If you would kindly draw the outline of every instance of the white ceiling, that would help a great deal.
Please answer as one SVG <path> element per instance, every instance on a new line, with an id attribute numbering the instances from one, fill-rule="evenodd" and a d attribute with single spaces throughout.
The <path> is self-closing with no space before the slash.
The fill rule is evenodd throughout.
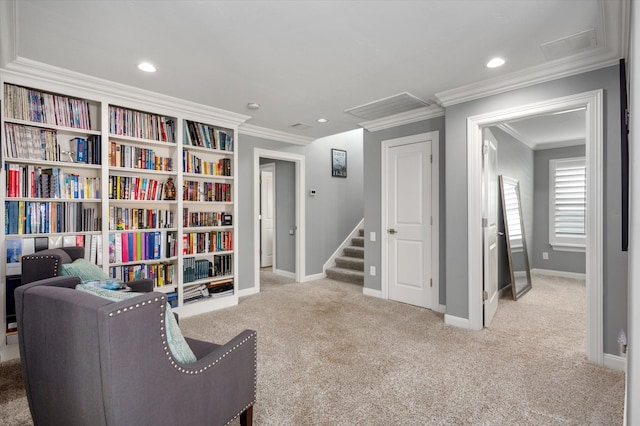
<path id="1" fill-rule="evenodd" d="M 16 18 L 13 32 L 1 28 L 4 47 L 11 46 L 8 67 L 24 58 L 104 79 L 251 116 L 248 124 L 312 139 L 356 128 L 364 120 L 343 111 L 350 108 L 405 92 L 433 105 L 428 110 L 518 86 L 614 64 L 626 53 L 629 0 L 436 0 L 414 1 L 116 1 L 8 0 L 3 7 Z M 575 51 L 560 50 L 561 58 L 547 61 L 540 45 L 592 29 L 595 33 L 596 46 Z M 154 74 L 144 74 L 135 68 L 142 59 L 153 62 L 159 70 Z M 508 60 L 500 69 L 488 69 L 483 65 L 496 54 Z M 248 102 L 258 102 L 262 107 L 256 111 L 247 109 Z M 302 130 L 290 127 L 299 122 L 312 127 Z M 320 116 L 329 120 L 325 125 L 315 122 Z"/>

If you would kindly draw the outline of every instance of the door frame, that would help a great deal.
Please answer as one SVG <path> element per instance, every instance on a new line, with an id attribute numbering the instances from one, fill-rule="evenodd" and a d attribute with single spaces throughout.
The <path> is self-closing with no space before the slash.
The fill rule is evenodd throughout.
<path id="1" fill-rule="evenodd" d="M 259 221 L 260 207 L 260 158 L 266 158 L 276 160 L 289 161 L 295 163 L 295 185 L 296 189 L 295 212 L 296 229 L 295 234 L 296 251 L 295 258 L 295 282 L 303 282 L 305 275 L 306 253 L 306 246 L 305 239 L 306 233 L 305 196 L 305 177 L 306 173 L 304 156 L 296 154 L 259 148 L 253 148 L 254 163 L 253 172 L 253 184 L 254 192 L 253 196 L 254 212 L 254 245 L 253 249 L 254 257 L 254 286 L 255 292 L 260 292 L 260 225 Z"/>
<path id="2" fill-rule="evenodd" d="M 588 199 L 586 225 L 587 234 L 586 255 L 586 354 L 589 361 L 602 365 L 604 361 L 603 346 L 603 176 L 603 89 L 592 91 L 510 108 L 467 118 L 467 150 L 468 154 L 467 173 L 468 215 L 468 288 L 469 328 L 473 330 L 483 329 L 482 314 L 482 274 L 482 205 L 480 184 L 482 153 L 482 128 L 506 121 L 547 113 L 582 107 L 586 107 L 586 135 L 587 193 Z"/>
<path id="3" fill-rule="evenodd" d="M 387 164 L 389 153 L 389 148 L 396 146 L 431 140 L 431 154 L 433 158 L 431 165 L 431 210 L 432 214 L 431 237 L 431 273 L 433 284 L 431 297 L 432 303 L 430 309 L 440 312 L 444 312 L 444 306 L 439 304 L 439 262 L 440 258 L 439 250 L 439 136 L 439 130 L 430 132 L 381 141 L 381 211 L 381 219 L 379 232 L 381 247 L 380 277 L 381 281 L 381 297 L 389 300 L 389 292 L 387 275 L 388 269 L 388 255 L 387 251 L 388 237 L 386 232 L 387 216 L 386 212 L 388 197 L 386 185 L 388 171 Z"/>
<path id="4" fill-rule="evenodd" d="M 263 170 L 269 170 L 272 174 L 272 194 L 274 198 L 273 215 L 274 224 L 273 225 L 272 252 L 272 271 L 275 271 L 276 267 L 276 213 L 277 209 L 275 208 L 276 186 L 275 184 L 276 180 L 276 164 L 273 162 L 269 162 L 271 163 L 260 164 L 259 169 L 260 174 L 259 179 L 260 190 L 261 192 L 263 183 L 261 178 L 261 174 Z M 259 222 L 260 226 L 260 251 L 262 248 L 262 224 L 263 223 Z M 260 221 L 262 214 L 262 199 L 260 194 L 259 201 Z M 260 266 L 262 263 L 262 258 L 260 253 Z"/>

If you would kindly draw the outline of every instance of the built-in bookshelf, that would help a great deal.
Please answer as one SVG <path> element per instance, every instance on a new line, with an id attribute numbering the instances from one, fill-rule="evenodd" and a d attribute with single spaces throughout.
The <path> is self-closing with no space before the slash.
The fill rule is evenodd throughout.
<path id="1" fill-rule="evenodd" d="M 185 303 L 196 303 L 211 298 L 223 297 L 234 292 L 234 230 L 233 226 L 234 192 L 234 140 L 232 131 L 204 123 L 186 120 L 184 127 L 184 141 L 182 153 L 182 166 L 183 174 L 182 197 L 183 206 L 182 217 L 182 267 L 183 299 Z"/>
<path id="2" fill-rule="evenodd" d="M 179 314 L 187 316 L 237 304 L 237 272 L 235 215 L 237 208 L 235 187 L 237 118 L 220 122 L 203 114 L 192 120 L 193 107 L 172 108 L 161 102 L 155 108 L 152 96 L 141 101 L 114 94 L 112 98 L 104 91 L 79 88 L 34 77 L 31 81 L 15 74 L 2 72 L 2 184 L 3 201 L 0 212 L 6 218 L 0 241 L 6 256 L 0 271 L 0 282 L 19 282 L 22 255 L 48 248 L 64 246 L 84 246 L 86 258 L 101 266 L 108 275 L 124 282 L 144 278 L 152 278 L 156 291 L 164 292 Z M 14 320 L 3 316 L 3 338 L 0 342 L 0 359 L 5 360 L 8 346 L 17 355 L 17 335 Z M 7 299 L 7 289 L 3 287 L 0 297 L 3 307 Z"/>

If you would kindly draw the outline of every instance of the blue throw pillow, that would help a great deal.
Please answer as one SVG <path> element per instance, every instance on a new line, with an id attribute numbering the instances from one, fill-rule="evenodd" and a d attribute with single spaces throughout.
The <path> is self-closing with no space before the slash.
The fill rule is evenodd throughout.
<path id="1" fill-rule="evenodd" d="M 106 280 L 109 278 L 101 268 L 89 261 L 83 258 L 79 258 L 71 263 L 65 263 L 61 265 L 60 275 L 73 276 L 80 277 L 82 281 L 102 280 Z"/>
<path id="2" fill-rule="evenodd" d="M 165 317 L 167 342 L 170 350 L 176 360 L 181 363 L 186 364 L 190 364 L 198 361 L 191 349 L 182 335 L 180 329 L 168 303 L 166 303 L 166 310 Z M 116 291 L 104 289 L 91 284 L 78 284 L 76 287 L 77 290 L 86 292 L 116 302 L 124 300 L 141 295 L 141 293 Z"/>

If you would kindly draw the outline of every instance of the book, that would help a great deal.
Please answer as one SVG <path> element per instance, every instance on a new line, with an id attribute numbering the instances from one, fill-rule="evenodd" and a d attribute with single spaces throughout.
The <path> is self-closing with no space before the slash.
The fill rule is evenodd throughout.
<path id="1" fill-rule="evenodd" d="M 35 252 L 36 252 L 48 249 L 49 243 L 49 238 L 45 237 L 35 237 L 34 242 L 34 246 Z"/>
<path id="2" fill-rule="evenodd" d="M 21 273 L 22 242 L 22 240 L 18 238 L 6 238 L 6 275 L 20 275 Z"/>

